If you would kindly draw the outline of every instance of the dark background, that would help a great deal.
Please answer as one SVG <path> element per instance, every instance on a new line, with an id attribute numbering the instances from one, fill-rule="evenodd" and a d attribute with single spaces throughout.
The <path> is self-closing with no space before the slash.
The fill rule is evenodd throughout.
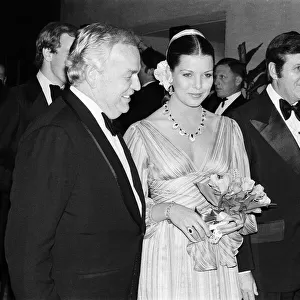
<path id="1" fill-rule="evenodd" d="M 6 66 L 7 74 L 7 82 L 9 86 L 11 86 L 25 82 L 28 78 L 37 72 L 37 71 L 33 64 L 35 55 L 35 43 L 37 36 L 40 31 L 48 22 L 60 20 L 60 0 L 25 0 L 21 1 L 5 0 L 0 6 L 0 62 Z"/>

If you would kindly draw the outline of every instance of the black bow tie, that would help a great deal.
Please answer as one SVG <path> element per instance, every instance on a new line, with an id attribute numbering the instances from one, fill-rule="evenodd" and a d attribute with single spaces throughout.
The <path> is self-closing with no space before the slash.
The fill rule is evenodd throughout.
<path id="1" fill-rule="evenodd" d="M 54 102 L 57 98 L 61 96 L 62 92 L 62 88 L 61 90 L 60 86 L 56 85 L 51 85 L 51 84 L 49 85 L 50 89 L 52 102 Z"/>
<path id="2" fill-rule="evenodd" d="M 116 135 L 116 131 L 113 125 L 111 120 L 109 119 L 105 113 L 102 113 L 103 118 L 107 129 L 109 130 L 113 137 L 114 136 Z"/>
<path id="3" fill-rule="evenodd" d="M 225 104 L 225 102 L 229 99 L 227 98 L 222 98 L 221 101 L 221 107 L 223 108 Z"/>
<path id="4" fill-rule="evenodd" d="M 282 112 L 284 119 L 287 120 L 290 118 L 292 110 L 293 112 L 294 110 L 295 115 L 300 122 L 300 101 L 298 101 L 296 105 L 292 105 L 287 102 L 286 100 L 280 99 L 280 108 Z"/>

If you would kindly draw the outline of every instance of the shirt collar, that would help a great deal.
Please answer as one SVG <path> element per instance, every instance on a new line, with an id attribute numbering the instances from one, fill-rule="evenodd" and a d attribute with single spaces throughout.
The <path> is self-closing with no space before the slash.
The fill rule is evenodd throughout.
<path id="1" fill-rule="evenodd" d="M 229 100 L 231 102 L 238 98 L 241 94 L 241 91 L 239 91 L 235 93 L 225 98 L 227 98 L 227 100 Z"/>
<path id="2" fill-rule="evenodd" d="M 58 85 L 56 84 L 55 84 L 48 79 L 41 71 L 42 70 L 39 70 L 36 76 L 37 76 L 37 78 L 42 87 L 46 87 L 46 86 L 48 87 L 50 85 Z M 60 86 L 61 89 L 65 88 L 64 87 L 64 85 Z"/>
<path id="3" fill-rule="evenodd" d="M 70 89 L 83 103 L 88 109 L 92 114 L 103 131 L 108 131 L 105 125 L 102 115 L 103 110 L 90 98 L 75 87 L 71 85 Z"/>
<path id="4" fill-rule="evenodd" d="M 279 100 L 283 98 L 276 92 L 272 85 L 273 84 L 268 84 L 266 90 L 272 102 L 283 119 L 285 119 L 284 118 L 281 111 L 279 101 Z"/>
<path id="5" fill-rule="evenodd" d="M 143 88 L 150 84 L 154 82 L 156 82 L 156 80 L 151 80 L 153 81 L 150 81 L 142 85 L 142 89 Z"/>

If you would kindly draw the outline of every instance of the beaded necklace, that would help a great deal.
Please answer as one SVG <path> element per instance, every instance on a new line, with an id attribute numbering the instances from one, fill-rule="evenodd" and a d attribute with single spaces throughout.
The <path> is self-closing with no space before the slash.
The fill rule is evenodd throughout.
<path id="1" fill-rule="evenodd" d="M 207 111 L 203 108 L 202 107 L 201 121 L 196 132 L 194 133 L 187 133 L 184 129 L 180 127 L 178 122 L 176 122 L 169 109 L 168 101 L 167 100 L 163 106 L 163 113 L 164 115 L 168 115 L 168 119 L 173 122 L 172 128 L 175 130 L 179 129 L 179 134 L 182 136 L 188 136 L 188 139 L 192 142 L 194 142 L 196 138 L 196 136 L 202 134 L 205 125 L 204 123 L 206 116 Z"/>

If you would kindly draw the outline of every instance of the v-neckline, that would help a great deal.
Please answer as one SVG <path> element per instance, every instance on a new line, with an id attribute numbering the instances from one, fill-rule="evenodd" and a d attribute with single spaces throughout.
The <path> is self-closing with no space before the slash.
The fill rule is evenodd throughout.
<path id="1" fill-rule="evenodd" d="M 162 133 L 161 132 L 152 122 L 146 119 L 145 119 L 141 121 L 141 123 L 144 122 L 148 123 L 162 138 L 174 148 L 177 152 L 181 154 L 185 157 L 189 164 L 195 172 L 198 172 L 203 170 L 205 165 L 208 160 L 209 157 L 208 156 L 212 154 L 210 153 L 213 153 L 215 147 L 215 143 L 214 142 L 211 148 L 211 151 L 207 151 L 206 156 L 203 160 L 203 161 L 200 167 L 198 168 L 194 162 L 186 152 L 182 149 L 176 146 L 167 136 Z M 219 120 L 217 128 L 218 127 L 217 133 L 218 131 L 219 133 L 219 128 L 221 124 L 221 123 Z M 216 141 L 217 140 L 217 136 L 215 140 Z"/>

